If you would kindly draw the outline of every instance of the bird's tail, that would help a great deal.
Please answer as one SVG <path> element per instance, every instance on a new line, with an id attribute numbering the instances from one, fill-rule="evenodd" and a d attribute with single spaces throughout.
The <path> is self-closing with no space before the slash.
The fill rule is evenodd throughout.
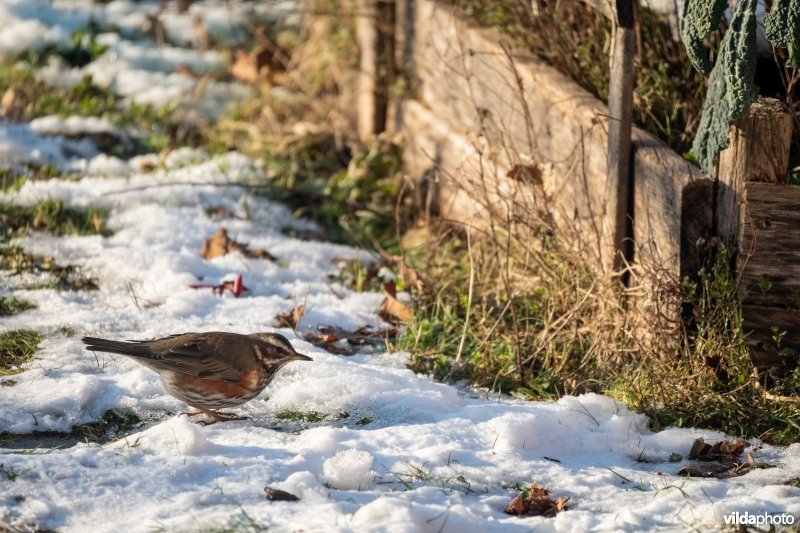
<path id="1" fill-rule="evenodd" d="M 90 351 L 95 351 L 112 353 L 130 356 L 135 356 L 144 357 L 152 355 L 151 352 L 144 343 L 138 342 L 117 341 L 92 337 L 83 337 L 82 340 L 86 345 L 86 349 Z"/>

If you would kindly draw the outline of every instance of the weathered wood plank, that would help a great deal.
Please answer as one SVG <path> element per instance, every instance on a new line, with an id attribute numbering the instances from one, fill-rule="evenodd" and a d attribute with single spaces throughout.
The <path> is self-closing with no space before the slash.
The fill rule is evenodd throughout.
<path id="1" fill-rule="evenodd" d="M 448 6 L 428 0 L 416 1 L 414 60 L 418 99 L 449 124 L 452 131 L 462 135 L 487 158 L 508 169 L 534 161 L 542 167 L 543 188 L 551 203 L 551 214 L 559 227 L 573 229 L 586 243 L 589 253 L 600 259 L 607 161 L 606 107 L 587 92 L 556 71 L 510 49 L 495 30 L 473 26 Z"/>
<path id="2" fill-rule="evenodd" d="M 776 369 L 781 372 L 797 366 L 798 358 L 796 354 L 800 353 L 800 313 L 794 310 L 789 310 L 779 307 L 755 306 L 743 304 L 743 331 L 746 336 L 746 341 L 753 363 L 758 367 L 764 369 Z M 793 350 L 794 354 L 790 352 L 780 355 L 784 349 Z"/>
<path id="3" fill-rule="evenodd" d="M 741 229 L 739 243 L 738 271 L 740 276 L 740 296 L 743 302 L 800 309 L 800 186 L 765 183 L 746 183 L 741 215 Z"/>
<path id="4" fill-rule="evenodd" d="M 730 146 L 720 154 L 717 177 L 718 186 L 716 222 L 717 232 L 725 245 L 736 246 L 739 233 L 739 214 L 745 182 L 764 182 L 777 183 L 785 181 L 788 170 L 789 154 L 792 132 L 792 117 L 785 103 L 777 99 L 761 97 L 753 104 L 747 114 L 732 127 L 729 136 Z"/>
<path id="5" fill-rule="evenodd" d="M 544 65 L 526 54 L 511 51 L 500 44 L 504 40 L 494 30 L 472 26 L 447 6 L 428 0 L 416 0 L 415 39 L 413 47 L 414 69 L 418 86 L 416 93 L 422 104 L 448 123 L 450 130 L 481 146 L 486 156 L 506 168 L 535 161 L 541 167 L 543 186 L 554 222 L 561 228 L 578 232 L 599 258 L 602 226 L 607 207 L 604 202 L 607 175 L 608 107 L 550 66 Z M 637 128 L 633 128 L 635 189 L 633 196 L 635 260 L 674 279 L 680 278 L 680 207 L 683 187 L 702 176 L 697 170 L 663 144 Z"/>

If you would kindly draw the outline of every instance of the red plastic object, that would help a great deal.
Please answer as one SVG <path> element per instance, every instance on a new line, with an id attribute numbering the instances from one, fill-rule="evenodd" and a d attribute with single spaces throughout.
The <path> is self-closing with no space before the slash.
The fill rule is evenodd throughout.
<path id="1" fill-rule="evenodd" d="M 242 275 L 239 273 L 233 281 L 224 281 L 221 283 L 216 285 L 200 284 L 191 284 L 187 287 L 194 289 L 211 288 L 214 293 L 221 296 L 225 290 L 230 290 L 235 297 L 240 297 L 244 291 L 250 291 L 243 283 Z"/>

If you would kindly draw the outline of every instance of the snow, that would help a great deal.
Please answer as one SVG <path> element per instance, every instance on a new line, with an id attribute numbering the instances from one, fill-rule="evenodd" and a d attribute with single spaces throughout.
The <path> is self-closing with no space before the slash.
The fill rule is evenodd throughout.
<path id="1" fill-rule="evenodd" d="M 0 331 L 32 327 L 45 337 L 38 352 L 11 386 L 0 387 L 0 431 L 21 435 L 0 449 L 0 528 L 50 528 L 62 531 L 126 531 L 272 528 L 279 531 L 628 531 L 720 528 L 729 513 L 786 513 L 800 518 L 800 489 L 783 483 L 800 477 L 800 443 L 785 447 L 764 445 L 754 456 L 774 466 L 731 479 L 687 479 L 673 475 L 682 463 L 669 462 L 674 453 L 685 457 L 698 436 L 715 443 L 725 437 L 722 433 L 692 429 L 649 430 L 647 417 L 608 397 L 592 394 L 546 402 L 527 402 L 474 389 L 443 384 L 406 369 L 407 355 L 370 347 L 351 357 L 336 356 L 303 340 L 302 334 L 325 324 L 347 328 L 384 326 L 378 315 L 382 294 L 354 292 L 335 280 L 342 258 L 372 259 L 371 253 L 342 245 L 289 238 L 283 229 L 314 230 L 314 223 L 294 217 L 287 207 L 257 194 L 248 186 L 264 176 L 264 166 L 236 152 L 213 157 L 199 149 L 181 148 L 163 156 L 150 153 L 124 161 L 104 154 L 84 135 L 119 132 L 101 118 L 45 117 L 24 124 L 0 124 L 0 159 L 6 164 L 52 164 L 78 173 L 77 177 L 26 182 L 18 191 L 0 194 L 0 201 L 30 206 L 45 198 L 57 198 L 74 207 L 107 207 L 113 236 L 55 236 L 33 232 L 20 239 L 27 252 L 52 256 L 58 264 L 73 264 L 98 281 L 97 291 L 26 290 L 20 277 L 0 273 L 0 291 L 34 302 L 38 308 L 0 319 Z M 124 356 L 87 352 L 79 339 L 83 334 L 118 339 L 159 337 L 177 332 L 214 330 L 240 332 L 279 331 L 314 362 L 295 361 L 283 368 L 260 396 L 234 411 L 252 419 L 202 426 L 181 414 L 187 407 L 165 391 L 156 374 Z M 31 431 L 70 431 L 75 425 L 96 421 L 109 409 L 130 409 L 145 421 L 134 433 L 107 444 L 53 440 L 53 446 L 28 446 Z M 554 497 L 570 497 L 569 509 L 553 518 L 517 518 L 502 513 L 518 487 L 534 483 L 549 489 Z M 88 13 L 89 5 L 78 1 L 36 5 L 5 0 L 3 10 L 56 31 L 82 17 L 64 13 Z M 128 39 L 120 50 L 140 60 L 129 68 L 154 75 L 153 84 L 169 79 L 186 51 L 164 48 L 164 62 L 154 60 L 153 45 Z M 200 256 L 201 242 L 223 225 L 235 240 L 266 249 L 278 259 L 274 262 L 232 254 L 206 261 Z M 249 291 L 241 298 L 188 288 L 192 283 L 214 283 L 231 274 L 241 274 Z M 156 4 L 115 1 L 102 7 L 106 24 L 127 20 Z M 189 10 L 219 21 L 227 9 L 264 9 L 249 3 L 207 3 Z M 305 302 L 306 313 L 296 331 L 278 326 L 275 316 Z M 298 495 L 300 502 L 267 502 L 264 491 L 267 486 Z M 222 206 L 228 214 L 221 218 L 208 215 Z M 166 5 L 170 17 L 179 18 L 171 3 Z"/>
<path id="2" fill-rule="evenodd" d="M 32 124 L 8 124 L 0 122 L 0 168 L 6 168 L 22 164 L 27 164 L 39 167 L 46 165 L 58 167 L 66 171 L 75 171 L 82 170 L 94 156 L 99 155 L 99 151 L 93 142 L 88 139 L 71 140 L 62 136 L 53 136 L 47 137 L 36 133 Z"/>

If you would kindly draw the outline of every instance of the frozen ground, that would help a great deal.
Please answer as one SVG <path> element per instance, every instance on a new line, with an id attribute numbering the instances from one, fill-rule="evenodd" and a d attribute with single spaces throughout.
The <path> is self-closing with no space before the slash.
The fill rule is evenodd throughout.
<path id="1" fill-rule="evenodd" d="M 0 320 L 0 331 L 32 327 L 45 337 L 33 363 L 13 378 L 18 384 L 0 388 L 0 432 L 69 431 L 74 425 L 98 420 L 107 409 L 130 409 L 145 420 L 141 430 L 109 444 L 80 443 L 69 447 L 26 448 L 24 439 L 0 451 L 0 528 L 53 528 L 66 531 L 236 530 L 373 531 L 620 531 L 716 529 L 730 513 L 787 513 L 800 519 L 800 488 L 783 483 L 800 477 L 800 443 L 787 447 L 762 446 L 755 460 L 776 466 L 728 479 L 687 479 L 673 475 L 686 460 L 669 462 L 674 453 L 686 457 L 696 437 L 719 441 L 724 434 L 688 429 L 648 430 L 646 418 L 603 396 L 566 397 L 556 403 L 524 402 L 436 383 L 405 368 L 407 354 L 368 350 L 346 359 L 304 342 L 293 330 L 276 328 L 275 316 L 305 301 L 307 312 L 298 330 L 311 331 L 318 325 L 379 327 L 380 293 L 355 293 L 328 277 L 337 273 L 332 257 L 369 257 L 366 252 L 342 246 L 287 238 L 283 228 L 310 229 L 311 223 L 293 218 L 285 206 L 251 195 L 245 185 L 264 172 L 260 166 L 235 152 L 215 159 L 191 148 L 173 151 L 155 171 L 148 171 L 156 155 L 124 161 L 105 156 L 90 141 L 71 138 L 82 132 L 110 131 L 100 116 L 96 120 L 46 118 L 26 124 L 0 124 L 0 164 L 50 164 L 83 177 L 30 182 L 0 201 L 29 205 L 45 198 L 57 198 L 72 206 L 100 205 L 109 209 L 112 236 L 60 237 L 32 233 L 21 242 L 27 251 L 53 256 L 58 263 L 79 265 L 100 283 L 97 291 L 20 290 L 20 277 L 0 276 L 0 290 L 34 302 L 39 308 Z M 82 334 L 125 339 L 210 330 L 245 332 L 278 330 L 315 361 L 290 363 L 261 395 L 237 411 L 253 419 L 202 427 L 177 414 L 186 407 L 165 393 L 155 374 L 125 357 L 85 352 L 79 339 Z M 0 5 L 0 54 L 16 54 L 24 35 L 26 48 L 63 38 L 86 22 L 89 9 L 103 9 L 104 20 L 122 29 L 134 27 L 155 4 L 116 1 L 109 4 L 1 0 Z M 136 58 L 109 75 L 147 79 L 156 99 L 176 97 L 171 85 L 154 85 L 152 72 L 170 80 L 169 56 L 201 64 L 210 56 L 190 49 L 163 49 L 164 63 L 154 60 L 154 44 L 108 34 L 120 57 Z M 517 518 L 502 513 L 517 488 L 534 482 L 551 490 L 554 497 L 570 497 L 569 509 L 553 518 Z M 269 250 L 277 262 L 231 255 L 206 261 L 199 254 L 201 243 L 223 224 L 235 239 Z M 250 291 L 241 299 L 186 287 L 200 278 L 212 283 L 229 273 L 241 273 Z M 252 4 L 195 4 L 192 8 L 220 27 L 252 8 Z M 187 35 L 192 13 L 181 16 L 168 5 L 169 31 Z M 286 490 L 300 497 L 300 502 L 267 502 L 264 486 Z M 286 420 L 287 413 L 319 414 L 323 421 Z M 208 216 L 220 206 L 230 215 L 222 219 Z"/>

